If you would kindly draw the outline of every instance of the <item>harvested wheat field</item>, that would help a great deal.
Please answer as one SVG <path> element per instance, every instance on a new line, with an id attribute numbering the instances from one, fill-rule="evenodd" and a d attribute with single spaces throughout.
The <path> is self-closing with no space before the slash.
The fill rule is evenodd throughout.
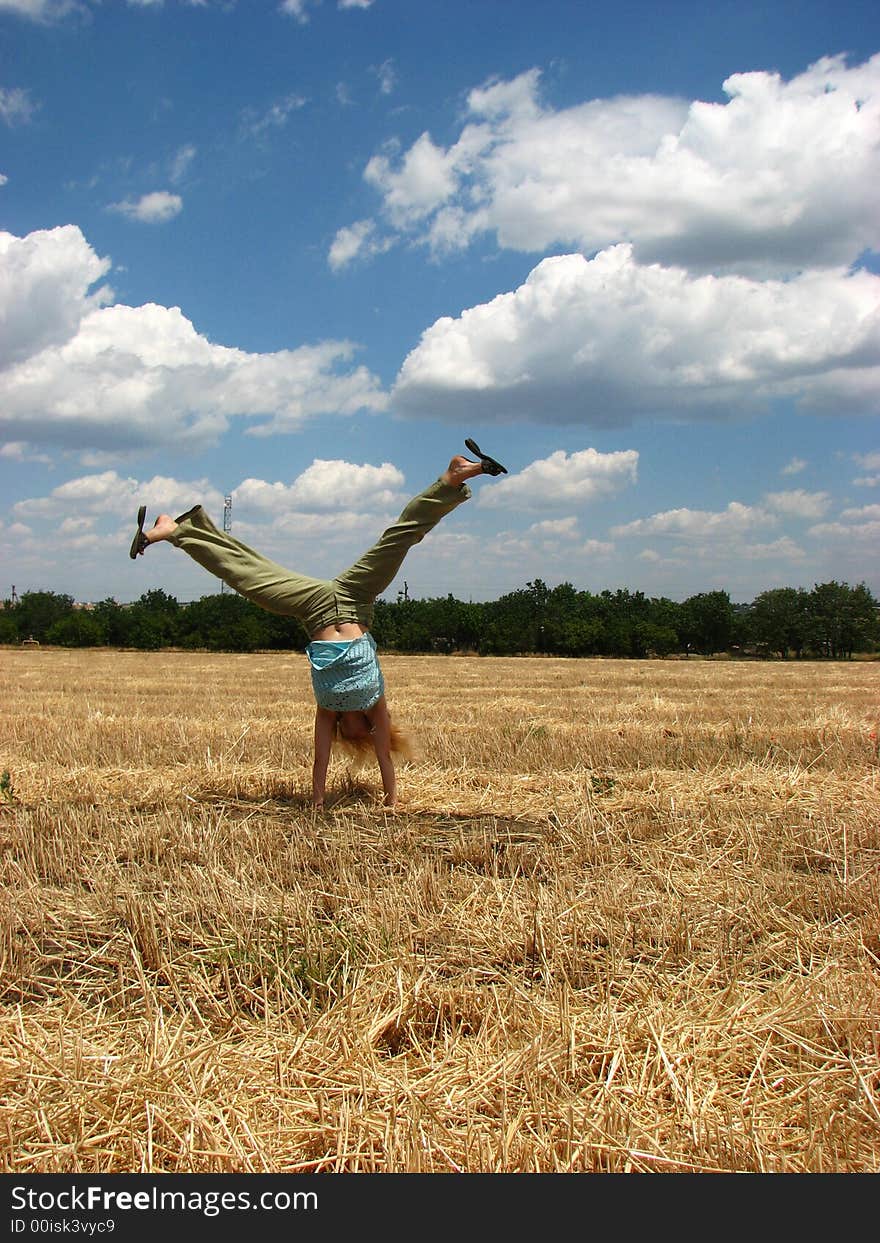
<path id="1" fill-rule="evenodd" d="M 375 766 L 358 775 L 332 761 L 325 814 L 309 807 L 313 700 L 301 654 L 232 655 L 5 649 L 0 653 L 0 834 L 3 866 L 0 1132 L 5 1172 L 863 1172 L 880 1170 L 880 800 L 877 738 L 880 664 L 383 657 L 392 712 L 417 737 L 418 761 L 401 771 L 399 814 L 383 814 Z"/>

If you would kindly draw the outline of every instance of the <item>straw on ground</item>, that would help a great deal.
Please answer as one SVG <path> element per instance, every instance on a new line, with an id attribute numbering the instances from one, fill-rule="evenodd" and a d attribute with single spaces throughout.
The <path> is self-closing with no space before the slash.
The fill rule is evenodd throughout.
<path id="1" fill-rule="evenodd" d="M 0 770 L 9 775 L 0 809 L 3 891 L 0 900 L 0 1140 L 3 1171 L 860 1171 L 880 1169 L 880 809 L 877 746 L 878 664 L 637 662 L 385 657 L 393 710 L 416 735 L 420 759 L 400 774 L 400 814 L 383 815 L 375 773 L 332 766 L 328 812 L 318 817 L 308 806 L 312 705 L 302 656 L 4 650 L 0 655 Z"/>

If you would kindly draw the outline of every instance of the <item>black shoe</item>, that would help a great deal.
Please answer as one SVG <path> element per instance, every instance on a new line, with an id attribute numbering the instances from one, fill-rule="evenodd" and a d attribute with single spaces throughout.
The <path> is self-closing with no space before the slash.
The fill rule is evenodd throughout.
<path id="1" fill-rule="evenodd" d="M 507 468 L 491 457 L 483 453 L 474 440 L 469 438 L 465 440 L 465 444 L 469 451 L 475 455 L 481 461 L 483 473 L 496 476 L 502 473 L 508 473 Z"/>
<path id="2" fill-rule="evenodd" d="M 142 555 L 148 545 L 148 541 L 143 533 L 143 527 L 146 515 L 146 506 L 141 506 L 138 511 L 137 524 L 137 530 L 130 546 L 130 559 L 135 560 L 138 555 Z"/>

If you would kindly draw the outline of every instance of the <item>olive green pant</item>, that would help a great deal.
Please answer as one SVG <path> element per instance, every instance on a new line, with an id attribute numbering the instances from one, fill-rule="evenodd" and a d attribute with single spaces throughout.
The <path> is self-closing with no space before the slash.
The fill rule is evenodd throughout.
<path id="1" fill-rule="evenodd" d="M 374 601 L 394 579 L 409 549 L 422 540 L 440 519 L 470 497 L 468 485 L 452 486 L 438 479 L 406 505 L 396 522 L 386 529 L 377 542 L 351 567 L 332 580 L 317 579 L 296 573 L 270 560 L 216 527 L 200 505 L 177 518 L 178 528 L 168 540 L 233 589 L 267 611 L 299 619 L 310 637 L 317 631 L 338 622 L 352 621 L 368 627 L 372 624 Z"/>

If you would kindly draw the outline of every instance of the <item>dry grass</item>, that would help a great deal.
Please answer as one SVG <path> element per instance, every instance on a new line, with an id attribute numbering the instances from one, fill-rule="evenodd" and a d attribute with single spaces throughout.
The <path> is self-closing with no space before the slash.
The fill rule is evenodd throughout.
<path id="1" fill-rule="evenodd" d="M 0 763 L 13 785 L 0 800 L 3 893 L 0 908 L 0 1170 L 7 1172 L 336 1171 L 877 1171 L 880 1166 L 880 831 L 877 736 L 879 665 L 384 658 L 394 711 L 417 736 L 421 761 L 402 772 L 400 815 L 382 814 L 373 769 L 356 778 L 334 764 L 329 812 L 317 817 L 308 806 L 312 706 L 303 657 L 4 650 L 0 654 Z"/>

